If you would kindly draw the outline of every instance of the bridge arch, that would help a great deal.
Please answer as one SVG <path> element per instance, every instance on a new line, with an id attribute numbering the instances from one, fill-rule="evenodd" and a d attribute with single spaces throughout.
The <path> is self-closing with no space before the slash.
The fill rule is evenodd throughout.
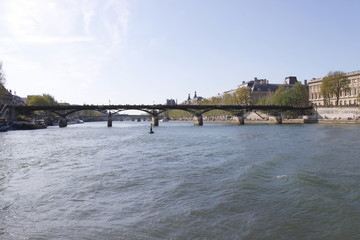
<path id="1" fill-rule="evenodd" d="M 246 105 L 171 105 L 173 106 L 165 105 L 58 105 L 54 106 L 8 106 L 16 112 L 21 112 L 46 111 L 52 112 L 64 118 L 68 115 L 82 110 L 95 110 L 104 112 L 105 111 L 117 111 L 118 112 L 126 110 L 136 110 L 145 112 L 149 114 L 153 117 L 153 121 L 157 123 L 159 114 L 160 114 L 168 110 L 182 110 L 190 113 L 194 115 L 194 118 L 198 118 L 198 122 L 202 121 L 202 115 L 211 111 L 216 110 L 221 110 L 239 116 L 243 116 L 245 112 L 255 111 L 259 110 L 280 112 L 286 110 L 291 110 L 299 112 L 304 112 L 308 110 L 312 110 L 312 106 L 274 106 L 270 105 L 264 106 Z"/>

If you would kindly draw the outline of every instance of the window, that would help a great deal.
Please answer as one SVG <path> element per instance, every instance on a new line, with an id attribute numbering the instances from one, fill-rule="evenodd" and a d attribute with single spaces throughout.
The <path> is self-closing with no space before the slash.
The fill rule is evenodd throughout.
<path id="1" fill-rule="evenodd" d="M 352 100 L 349 100 L 349 105 L 353 104 L 352 103 Z"/>

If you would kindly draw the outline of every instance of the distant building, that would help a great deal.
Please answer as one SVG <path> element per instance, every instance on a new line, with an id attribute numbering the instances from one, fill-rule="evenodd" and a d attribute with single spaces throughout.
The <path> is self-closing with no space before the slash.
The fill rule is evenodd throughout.
<path id="1" fill-rule="evenodd" d="M 26 105 L 24 100 L 22 100 L 24 99 L 16 95 L 13 95 L 13 103 L 16 105 Z"/>
<path id="2" fill-rule="evenodd" d="M 173 99 L 166 99 L 166 105 L 172 106 L 177 105 L 176 101 Z"/>
<path id="3" fill-rule="evenodd" d="M 346 73 L 346 75 L 350 81 L 349 88 L 350 86 L 350 91 L 340 93 L 339 105 L 341 106 L 354 105 L 358 105 L 358 100 L 357 98 L 360 92 L 360 71 L 354 71 L 352 72 Z M 321 90 L 322 79 L 324 78 L 313 78 L 313 79 L 309 81 L 309 101 L 313 104 L 317 106 L 324 106 L 325 104 L 325 100 L 321 94 Z M 336 105 L 336 101 L 335 97 L 334 97 L 330 99 L 330 105 Z"/>
<path id="4" fill-rule="evenodd" d="M 285 80 L 284 84 L 289 85 L 293 85 L 297 82 L 297 78 L 294 76 L 288 76 L 290 77 L 286 77 Z"/>
<path id="5" fill-rule="evenodd" d="M 18 96 L 14 94 L 13 95 L 11 90 L 7 90 L 1 83 L 0 85 L 0 105 L 25 105 L 25 102 Z"/>
<path id="6" fill-rule="evenodd" d="M 268 80 L 266 79 L 259 79 L 255 77 L 254 80 L 249 81 L 247 82 L 243 81 L 242 84 L 238 85 L 238 88 L 242 88 L 246 87 L 250 89 L 251 91 L 251 95 L 252 103 L 256 104 L 256 103 L 264 97 L 265 97 L 271 92 L 275 93 L 278 88 L 282 86 L 289 88 L 293 87 L 294 84 L 298 82 L 296 77 L 294 76 L 290 76 L 285 78 L 284 84 L 270 84 Z M 235 89 L 234 92 L 236 91 Z"/>
<path id="7" fill-rule="evenodd" d="M 195 90 L 194 97 L 192 98 L 191 99 L 190 94 L 188 94 L 188 98 L 187 99 L 183 104 L 191 105 L 195 105 L 199 103 L 203 98 L 204 97 L 198 96 L 197 97 L 197 93 Z"/>

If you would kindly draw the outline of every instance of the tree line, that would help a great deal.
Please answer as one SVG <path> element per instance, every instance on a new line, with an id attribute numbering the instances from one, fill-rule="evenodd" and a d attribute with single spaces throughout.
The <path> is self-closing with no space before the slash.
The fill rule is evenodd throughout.
<path id="1" fill-rule="evenodd" d="M 278 88 L 275 92 L 267 92 L 257 103 L 253 97 L 253 93 L 250 88 L 246 87 L 242 87 L 237 89 L 234 93 L 226 93 L 220 96 L 216 96 L 202 100 L 196 103 L 199 105 L 267 105 L 292 106 L 307 105 L 309 100 L 309 96 L 307 87 L 298 82 L 292 88 L 287 88 L 283 85 Z M 168 116 L 173 118 L 186 117 L 191 117 L 193 114 L 180 110 L 172 110 L 168 112 Z M 212 111 L 205 113 L 204 116 L 211 116 L 228 115 L 229 113 L 225 111 L 219 110 L 212 110 Z"/>
<path id="2" fill-rule="evenodd" d="M 3 64 L 0 60 L 0 99 L 2 98 L 6 90 L 4 86 L 6 80 L 4 71 L 3 70 Z"/>

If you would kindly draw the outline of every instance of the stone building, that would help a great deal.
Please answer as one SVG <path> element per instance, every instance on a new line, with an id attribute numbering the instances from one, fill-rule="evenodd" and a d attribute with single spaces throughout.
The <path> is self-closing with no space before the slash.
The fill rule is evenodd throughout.
<path id="1" fill-rule="evenodd" d="M 166 99 L 166 105 L 172 106 L 177 105 L 177 102 L 173 99 Z"/>
<path id="2" fill-rule="evenodd" d="M 10 90 L 7 90 L 1 83 L 0 85 L 0 105 L 25 105 L 25 103 L 22 98 L 16 95 L 16 93 L 12 94 L 14 93 Z"/>
<path id="3" fill-rule="evenodd" d="M 360 88 L 360 71 L 355 71 L 347 73 L 346 74 L 346 75 L 350 81 L 349 88 L 350 86 L 350 91 L 340 93 L 339 103 L 339 106 L 343 106 L 358 105 L 358 100 L 357 98 L 359 94 Z M 309 81 L 309 101 L 313 104 L 317 106 L 324 106 L 325 104 L 325 100 L 321 94 L 321 90 L 322 79 L 324 78 L 319 78 L 315 79 L 315 78 Z M 330 105 L 335 105 L 336 99 L 335 97 L 334 97 L 330 99 Z"/>
<path id="4" fill-rule="evenodd" d="M 203 99 L 203 97 L 199 96 L 197 96 L 197 92 L 195 90 L 194 97 L 192 98 L 191 99 L 190 94 L 188 94 L 188 98 L 187 99 L 183 104 L 190 105 L 195 105 Z"/>
<path id="5" fill-rule="evenodd" d="M 238 88 L 248 87 L 251 91 L 251 101 L 255 104 L 261 99 L 265 97 L 270 93 L 275 93 L 278 88 L 282 86 L 286 88 L 290 88 L 294 86 L 294 84 L 298 82 L 296 77 L 294 76 L 290 76 L 285 78 L 284 84 L 273 84 L 269 83 L 269 81 L 265 79 L 259 79 L 255 77 L 254 80 L 249 81 L 247 82 L 243 81 L 242 84 L 238 85 Z"/>

